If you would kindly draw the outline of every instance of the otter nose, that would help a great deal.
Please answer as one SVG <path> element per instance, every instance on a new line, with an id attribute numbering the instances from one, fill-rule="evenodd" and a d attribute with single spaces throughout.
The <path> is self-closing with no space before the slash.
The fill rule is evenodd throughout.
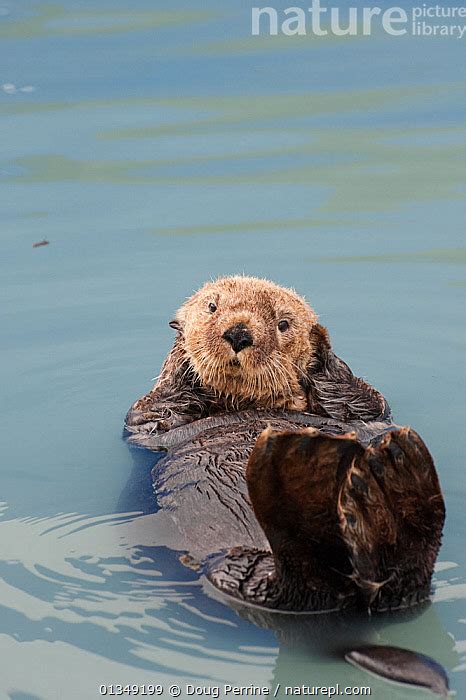
<path id="1" fill-rule="evenodd" d="M 252 335 L 244 323 L 239 323 L 226 330 L 223 334 L 223 338 L 230 344 L 235 353 L 238 353 L 245 348 L 253 345 L 253 339 Z"/>

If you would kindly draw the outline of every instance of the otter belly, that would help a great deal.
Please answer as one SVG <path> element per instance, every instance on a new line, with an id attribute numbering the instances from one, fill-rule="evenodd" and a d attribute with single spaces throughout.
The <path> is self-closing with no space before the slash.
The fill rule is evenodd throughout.
<path id="1" fill-rule="evenodd" d="M 374 437 L 396 427 L 387 422 L 366 423 L 362 421 L 347 423 L 310 414 L 293 412 L 248 410 L 236 413 L 229 413 L 202 419 L 156 436 L 144 435 L 130 436 L 129 442 L 154 450 L 167 449 L 167 455 L 157 463 L 152 474 L 159 507 L 168 512 L 176 524 L 186 548 L 192 556 L 202 559 L 213 553 L 240 546 L 270 551 L 270 546 L 255 516 L 248 493 L 245 475 L 247 461 L 259 434 L 268 426 L 276 430 L 299 430 L 306 427 L 316 428 L 325 434 L 340 435 L 354 431 L 362 444 L 366 444 Z"/>

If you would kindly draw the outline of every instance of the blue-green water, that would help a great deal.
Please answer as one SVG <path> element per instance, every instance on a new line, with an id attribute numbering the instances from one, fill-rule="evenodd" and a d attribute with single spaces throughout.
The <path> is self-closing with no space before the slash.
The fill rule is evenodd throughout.
<path id="1" fill-rule="evenodd" d="M 0 693 L 14 700 L 97 697 L 100 683 L 283 684 L 371 685 L 373 698 L 417 698 L 421 693 L 387 685 L 341 662 L 319 656 L 319 630 L 307 651 L 282 644 L 272 631 L 253 624 L 208 595 L 197 575 L 179 564 L 172 535 L 154 513 L 140 514 L 141 500 L 135 486 L 126 487 L 134 462 L 120 435 L 127 406 L 148 388 L 171 344 L 173 331 L 166 324 L 183 299 L 208 278 L 242 271 L 292 286 L 309 299 L 330 331 L 336 352 L 388 397 L 398 422 L 412 425 L 422 434 L 435 457 L 447 501 L 448 516 L 432 607 L 413 618 L 376 623 L 367 631 L 374 641 L 398 644 L 431 654 L 446 666 L 459 698 L 466 694 L 465 423 L 465 270 L 464 41 L 390 36 L 379 33 L 369 37 L 251 37 L 249 2 L 115 0 L 48 2 L 0 2 L 1 233 L 2 429 L 0 551 Z M 137 468 L 141 479 L 151 466 L 147 460 Z M 50 246 L 31 248 L 45 237 Z"/>

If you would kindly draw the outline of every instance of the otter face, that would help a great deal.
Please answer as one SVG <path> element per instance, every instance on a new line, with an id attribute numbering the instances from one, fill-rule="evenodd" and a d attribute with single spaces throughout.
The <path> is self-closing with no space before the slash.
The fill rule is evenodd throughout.
<path id="1" fill-rule="evenodd" d="M 228 277 L 206 284 L 181 307 L 173 324 L 183 336 L 185 353 L 203 385 L 232 400 L 233 404 L 248 400 L 261 407 L 289 408 L 297 411 L 306 407 L 304 394 L 299 382 L 312 358 L 313 347 L 310 332 L 317 319 L 317 315 L 306 302 L 293 291 L 280 287 L 268 281 L 249 277 Z"/>

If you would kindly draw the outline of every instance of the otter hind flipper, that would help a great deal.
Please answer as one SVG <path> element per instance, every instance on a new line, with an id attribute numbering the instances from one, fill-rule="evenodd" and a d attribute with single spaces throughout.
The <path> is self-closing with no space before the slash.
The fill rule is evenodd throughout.
<path id="1" fill-rule="evenodd" d="M 434 693 L 443 697 L 449 697 L 449 682 L 448 677 L 443 667 L 431 657 L 412 651 L 400 648 L 388 646 L 366 646 L 347 652 L 344 657 L 348 662 L 364 670 L 391 681 L 427 689 Z"/>
<path id="2" fill-rule="evenodd" d="M 352 578 L 359 588 L 370 609 L 381 609 L 403 607 L 427 598 L 430 591 L 430 581 L 439 547 L 445 515 L 444 503 L 436 471 L 431 457 L 421 438 L 411 429 L 403 428 L 388 433 L 373 441 L 361 456 L 356 456 L 351 463 L 339 495 L 338 512 L 342 534 L 350 552 L 353 568 Z"/>

